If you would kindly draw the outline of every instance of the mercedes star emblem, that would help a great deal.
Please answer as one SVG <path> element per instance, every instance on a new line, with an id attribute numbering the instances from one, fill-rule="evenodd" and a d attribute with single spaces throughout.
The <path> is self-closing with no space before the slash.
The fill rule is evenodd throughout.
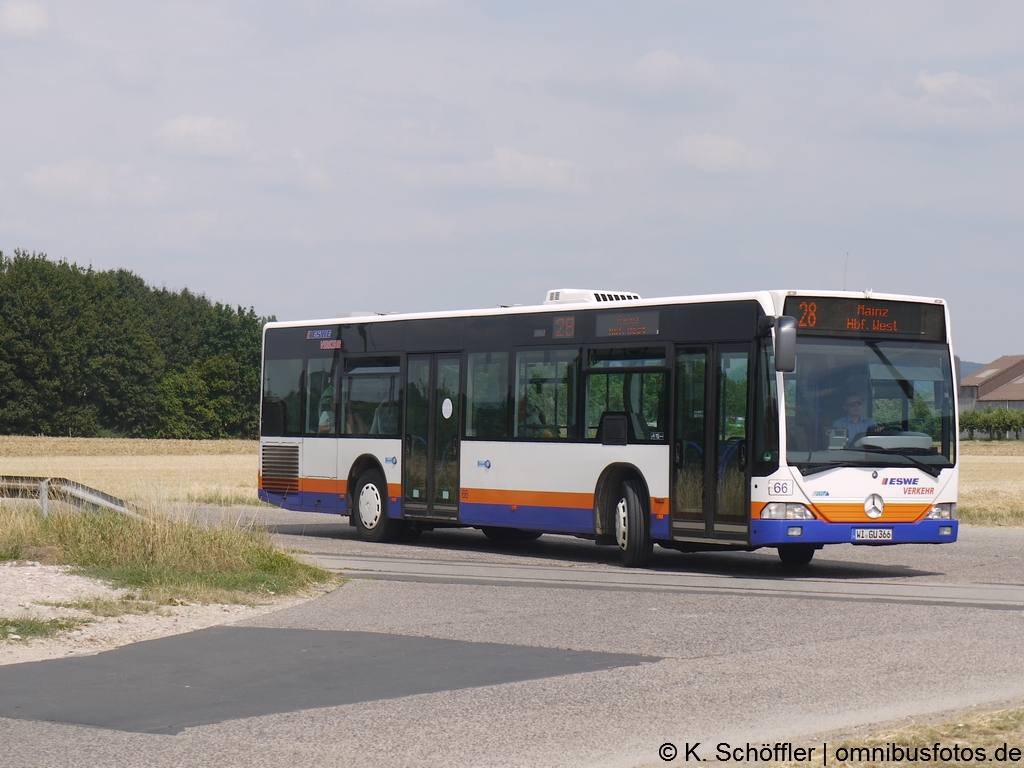
<path id="1" fill-rule="evenodd" d="M 868 517 L 874 519 L 881 517 L 884 509 L 884 501 L 880 495 L 876 494 L 872 494 L 865 500 L 864 507 L 865 512 Z"/>

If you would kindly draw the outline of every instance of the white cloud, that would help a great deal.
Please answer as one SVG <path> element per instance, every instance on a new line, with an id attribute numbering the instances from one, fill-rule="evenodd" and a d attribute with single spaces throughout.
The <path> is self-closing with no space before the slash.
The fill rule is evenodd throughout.
<path id="1" fill-rule="evenodd" d="M 681 89 L 709 89 L 720 86 L 721 77 L 716 68 L 705 60 L 695 56 L 680 57 L 663 49 L 657 49 L 646 54 L 631 66 L 631 73 L 634 80 L 643 90 L 666 91 Z"/>
<path id="2" fill-rule="evenodd" d="M 513 148 L 500 146 L 495 149 L 493 158 L 483 166 L 501 180 L 519 186 L 549 188 L 568 187 L 581 188 L 581 184 L 576 177 L 576 172 L 573 166 L 565 160 L 523 153 Z"/>
<path id="3" fill-rule="evenodd" d="M 954 71 L 932 74 L 926 70 L 921 70 L 918 75 L 916 81 L 929 97 L 946 101 L 964 103 L 982 101 L 994 104 L 995 99 L 987 80 L 973 77 Z"/>
<path id="4" fill-rule="evenodd" d="M 153 60 L 145 56 L 135 53 L 125 53 L 114 56 L 107 62 L 106 71 L 109 81 L 120 87 L 132 90 L 140 90 L 148 88 L 155 82 L 157 74 L 157 68 Z"/>
<path id="5" fill-rule="evenodd" d="M 34 3 L 28 2 L 9 2 L 0 7 L 0 36 L 16 39 L 34 39 L 38 37 L 46 30 L 50 23 L 49 19 L 44 9 Z"/>
<path id="6" fill-rule="evenodd" d="M 251 157 L 251 178 L 263 184 L 290 186 L 321 193 L 331 188 L 331 181 L 327 172 L 322 168 L 308 161 L 300 150 L 294 149 L 288 151 L 258 152 Z"/>
<path id="7" fill-rule="evenodd" d="M 145 206 L 153 204 L 160 200 L 166 192 L 166 186 L 158 176 L 138 174 L 129 164 L 112 166 L 93 159 L 81 158 L 64 163 L 40 166 L 26 173 L 23 179 L 27 187 L 35 193 L 49 199 L 101 207 L 125 203 L 135 206 Z"/>
<path id="8" fill-rule="evenodd" d="M 193 245 L 209 233 L 214 227 L 222 224 L 222 214 L 215 210 L 194 210 L 183 213 L 159 215 L 155 220 L 152 235 L 165 247 L 181 247 Z"/>
<path id="9" fill-rule="evenodd" d="M 440 217 L 427 214 L 419 214 L 414 217 L 411 228 L 414 236 L 419 240 L 443 240 L 449 238 L 457 229 L 456 221 L 447 217 Z"/>
<path id="10" fill-rule="evenodd" d="M 704 171 L 753 172 L 764 170 L 774 165 L 772 159 L 765 150 L 759 147 L 746 145 L 734 137 L 705 133 L 685 137 L 674 145 L 671 152 L 672 156 L 687 166 Z"/>
<path id="11" fill-rule="evenodd" d="M 396 175 L 407 183 L 416 185 L 437 183 L 447 186 L 455 186 L 501 188 L 529 188 L 541 190 L 572 191 L 578 192 L 586 189 L 576 167 L 564 159 L 528 154 L 509 146 L 496 146 L 490 159 L 450 163 L 404 163 L 395 165 Z"/>
<path id="12" fill-rule="evenodd" d="M 253 143 L 242 124 L 232 121 L 203 116 L 180 116 L 164 124 L 156 133 L 154 138 L 159 148 L 167 154 L 188 157 L 238 159 L 248 156 L 252 152 Z"/>

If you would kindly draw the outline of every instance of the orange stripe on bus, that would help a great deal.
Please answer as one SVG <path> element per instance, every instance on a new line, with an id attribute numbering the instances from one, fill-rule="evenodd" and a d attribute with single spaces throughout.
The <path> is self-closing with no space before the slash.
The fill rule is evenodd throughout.
<path id="1" fill-rule="evenodd" d="M 811 504 L 811 508 L 817 516 L 827 522 L 842 523 L 910 523 L 916 522 L 925 516 L 932 505 L 928 503 L 905 504 L 895 503 L 886 503 L 881 517 L 872 519 L 865 512 L 863 502 L 845 503 Z"/>
<path id="2" fill-rule="evenodd" d="M 299 490 L 305 492 L 338 494 L 342 495 L 346 492 L 347 480 L 328 479 L 320 478 L 299 478 Z"/>
<path id="3" fill-rule="evenodd" d="M 655 497 L 651 497 L 651 514 L 655 515 L 658 520 L 664 519 L 669 513 L 669 509 L 668 498 Z"/>
<path id="4" fill-rule="evenodd" d="M 463 488 L 461 494 L 462 501 L 472 503 L 548 507 L 556 507 L 580 509 L 592 509 L 594 504 L 594 494 L 580 493 L 498 490 L 486 489 Z"/>
<path id="5" fill-rule="evenodd" d="M 839 523 L 910 523 L 919 521 L 931 507 L 931 503 L 913 504 L 887 503 L 880 518 L 869 518 L 865 512 L 863 503 L 821 503 L 808 505 L 817 518 L 826 522 Z M 770 502 L 751 502 L 751 519 L 759 519 L 762 510 Z"/>

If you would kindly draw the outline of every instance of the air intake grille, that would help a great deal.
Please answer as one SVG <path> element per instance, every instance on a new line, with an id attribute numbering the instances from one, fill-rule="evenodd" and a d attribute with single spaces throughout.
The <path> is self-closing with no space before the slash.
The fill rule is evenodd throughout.
<path id="1" fill-rule="evenodd" d="M 262 449 L 261 462 L 261 469 L 262 485 L 264 489 L 276 493 L 293 493 L 298 491 L 299 465 L 299 445 L 264 445 Z"/>

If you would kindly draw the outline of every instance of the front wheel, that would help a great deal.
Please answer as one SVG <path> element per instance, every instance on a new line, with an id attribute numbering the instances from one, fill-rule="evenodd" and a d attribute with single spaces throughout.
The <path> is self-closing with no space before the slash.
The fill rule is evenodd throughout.
<path id="1" fill-rule="evenodd" d="M 813 558 L 816 548 L 811 545 L 782 545 L 778 547 L 778 554 L 783 565 L 790 567 L 800 567 L 808 565 Z"/>
<path id="2" fill-rule="evenodd" d="M 378 470 L 372 469 L 363 473 L 357 482 L 352 496 L 354 508 L 351 513 L 359 536 L 365 540 L 379 542 L 396 542 L 404 532 L 404 521 L 389 518 L 387 514 L 388 491 L 386 481 Z"/>
<path id="3" fill-rule="evenodd" d="M 645 502 L 646 496 L 638 480 L 630 479 L 623 482 L 621 495 L 614 511 L 616 540 L 622 553 L 622 562 L 627 567 L 646 567 L 653 557 L 653 544 L 650 533 L 649 518 Z"/>

